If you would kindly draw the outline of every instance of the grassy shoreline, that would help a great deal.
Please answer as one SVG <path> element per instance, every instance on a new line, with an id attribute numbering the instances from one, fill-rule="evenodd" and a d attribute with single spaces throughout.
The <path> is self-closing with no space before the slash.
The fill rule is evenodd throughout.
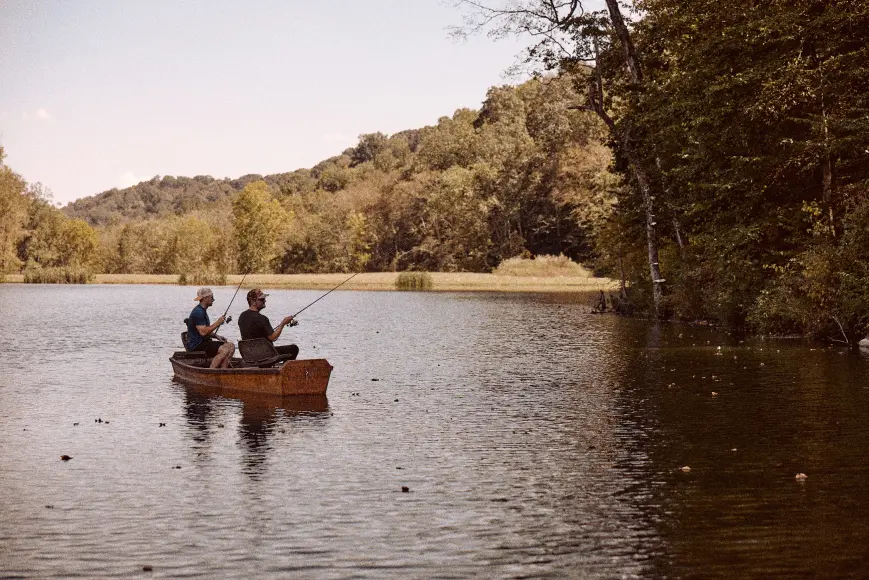
<path id="1" fill-rule="evenodd" d="M 433 283 L 432 291 L 540 292 L 587 292 L 600 290 L 609 291 L 617 288 L 617 282 L 606 278 L 571 276 L 518 276 L 472 273 L 436 273 L 430 273 Z M 289 274 L 285 275 L 267 274 L 250 274 L 244 280 L 244 288 L 258 287 L 280 289 L 330 289 L 348 278 L 348 274 L 334 273 L 330 274 Z M 361 273 L 344 285 L 341 289 L 354 290 L 395 290 L 398 273 L 388 272 L 384 273 Z M 178 275 L 112 274 L 97 274 L 92 284 L 177 284 Z M 4 283 L 23 283 L 23 275 L 5 275 Z M 241 282 L 242 275 L 227 275 L 227 286 L 235 286 Z"/>

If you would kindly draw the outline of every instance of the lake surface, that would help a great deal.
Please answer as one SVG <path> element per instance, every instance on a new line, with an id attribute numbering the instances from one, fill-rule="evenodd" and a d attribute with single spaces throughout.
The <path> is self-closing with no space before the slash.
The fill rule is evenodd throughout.
<path id="1" fill-rule="evenodd" d="M 326 358 L 335 365 L 326 400 L 311 402 L 219 394 L 173 382 L 168 358 L 180 345 L 181 322 L 194 305 L 194 288 L 161 286 L 30 286 L 4 284 L 0 292 L 0 578 L 750 578 L 869 578 L 869 358 L 804 343 L 739 339 L 702 328 L 588 314 L 591 298 L 572 295 L 335 292 L 306 311 L 278 343 L 296 342 L 304 358 Z M 274 321 L 314 300 L 320 292 L 274 290 L 265 313 Z M 235 288 L 217 288 L 212 320 L 225 310 Z M 231 312 L 236 319 L 245 306 L 241 291 Z M 235 322 L 222 334 L 239 339 Z"/>

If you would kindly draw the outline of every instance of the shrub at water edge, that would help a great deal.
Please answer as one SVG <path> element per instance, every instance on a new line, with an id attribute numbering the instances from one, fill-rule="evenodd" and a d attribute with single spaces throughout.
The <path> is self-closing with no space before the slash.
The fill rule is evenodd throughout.
<path id="1" fill-rule="evenodd" d="M 93 281 L 95 275 L 90 270 L 79 267 L 58 267 L 40 268 L 26 268 L 24 272 L 24 283 L 35 284 L 86 284 Z"/>
<path id="2" fill-rule="evenodd" d="M 192 272 L 179 274 L 178 279 L 178 285 L 209 286 L 222 286 L 227 284 L 227 274 L 210 271 L 196 271 Z"/>
<path id="3" fill-rule="evenodd" d="M 398 290 L 431 290 L 433 287 L 433 280 L 431 276 L 428 272 L 414 272 L 403 272 L 398 275 L 395 285 Z"/>
<path id="4" fill-rule="evenodd" d="M 492 273 L 496 275 L 511 276 L 526 276 L 549 277 L 557 276 L 580 277 L 591 277 L 593 273 L 561 253 L 559 256 L 541 255 L 531 258 L 516 256 L 503 261 Z"/>

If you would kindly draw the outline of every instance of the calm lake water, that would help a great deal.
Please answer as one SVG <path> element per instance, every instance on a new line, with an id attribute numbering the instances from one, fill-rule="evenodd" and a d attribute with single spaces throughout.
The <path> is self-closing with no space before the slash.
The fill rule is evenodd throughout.
<path id="1" fill-rule="evenodd" d="M 335 366 L 326 401 L 266 399 L 208 392 L 173 382 L 168 357 L 180 344 L 181 321 L 194 305 L 195 288 L 136 286 L 6 286 L 0 292 L 0 578 L 751 578 L 869 578 L 869 375 L 869 359 L 803 343 L 745 340 L 691 327 L 588 314 L 589 298 L 569 295 L 335 292 L 305 312 L 279 343 L 297 342 L 304 357 L 325 357 Z M 314 300 L 320 292 L 274 290 L 265 313 L 274 321 Z M 223 312 L 235 288 L 217 288 L 212 318 Z M 244 307 L 243 291 L 232 308 L 236 318 Z M 234 322 L 223 334 L 239 339 Z"/>

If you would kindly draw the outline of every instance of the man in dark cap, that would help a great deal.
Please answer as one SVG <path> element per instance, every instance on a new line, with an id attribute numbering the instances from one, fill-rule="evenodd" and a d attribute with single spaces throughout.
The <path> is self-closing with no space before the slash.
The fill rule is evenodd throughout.
<path id="1" fill-rule="evenodd" d="M 261 289 L 255 288 L 248 292 L 247 297 L 249 308 L 239 316 L 238 321 L 242 339 L 266 338 L 273 343 L 277 340 L 286 326 L 293 326 L 293 316 L 284 317 L 277 328 L 272 328 L 269 319 L 259 312 L 265 308 L 267 295 Z M 282 346 L 276 346 L 276 351 L 280 354 L 290 354 L 294 360 L 299 352 L 298 346 L 293 344 Z"/>

